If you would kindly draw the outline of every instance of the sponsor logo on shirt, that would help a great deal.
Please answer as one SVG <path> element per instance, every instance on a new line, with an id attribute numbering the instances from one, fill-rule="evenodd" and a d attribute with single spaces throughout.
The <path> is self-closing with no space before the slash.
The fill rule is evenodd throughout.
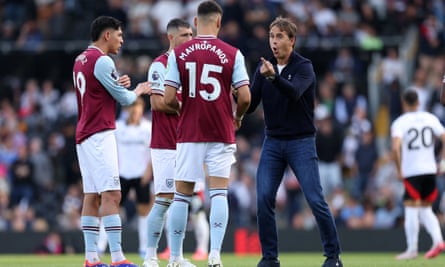
<path id="1" fill-rule="evenodd" d="M 155 81 L 159 79 L 160 78 L 160 74 L 156 71 L 155 70 L 152 74 L 152 79 Z"/>

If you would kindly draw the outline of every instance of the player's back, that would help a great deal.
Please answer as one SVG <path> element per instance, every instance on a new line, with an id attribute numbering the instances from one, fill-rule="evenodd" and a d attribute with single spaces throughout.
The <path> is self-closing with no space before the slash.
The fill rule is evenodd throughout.
<path id="1" fill-rule="evenodd" d="M 436 137 L 437 137 L 444 133 L 444 129 L 437 117 L 430 113 L 421 111 L 405 113 L 394 121 L 391 128 L 392 136 L 399 136 L 402 140 L 401 156 L 402 158 L 402 171 L 405 176 L 412 176 L 426 174 L 432 174 L 436 173 L 436 167 L 434 150 Z"/>
<path id="2" fill-rule="evenodd" d="M 95 133 L 108 129 L 115 129 L 115 124 L 116 102 L 113 98 L 94 75 L 97 60 L 102 56 L 105 56 L 98 48 L 90 47 L 76 57 L 73 69 L 73 78 L 76 91 L 78 110 L 78 121 L 76 131 L 76 142 L 80 143 L 85 139 Z M 114 73 L 110 73 L 110 75 L 115 75 Z"/>
<path id="3" fill-rule="evenodd" d="M 176 61 L 180 75 L 180 80 L 182 87 L 182 104 L 181 115 L 178 127 L 177 142 L 214 142 L 235 143 L 232 109 L 232 103 L 231 88 L 235 62 L 238 49 L 235 48 L 215 37 L 209 36 L 199 36 L 194 39 L 179 46 L 175 50 Z"/>

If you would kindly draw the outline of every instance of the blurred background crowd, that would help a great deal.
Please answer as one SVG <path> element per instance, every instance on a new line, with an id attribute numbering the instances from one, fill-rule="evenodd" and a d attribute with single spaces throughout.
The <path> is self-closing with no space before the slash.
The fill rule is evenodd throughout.
<path id="1" fill-rule="evenodd" d="M 445 2 L 440 0 L 219 0 L 224 10 L 223 26 L 219 37 L 243 51 L 251 75 L 255 69 L 261 56 L 270 56 L 268 40 L 268 24 L 278 15 L 290 17 L 298 24 L 297 50 L 313 62 L 318 80 L 316 118 L 318 130 L 317 140 L 321 179 L 324 191 L 339 227 L 358 229 L 384 229 L 400 227 L 403 219 L 402 197 L 403 185 L 398 180 L 390 151 L 389 124 L 401 113 L 400 92 L 407 88 L 413 88 L 419 92 L 422 110 L 429 110 L 445 122 L 445 110 L 438 101 L 444 72 Z M 74 136 L 77 110 L 75 93 L 72 84 L 72 66 L 75 56 L 88 45 L 90 21 L 98 15 L 112 15 L 125 23 L 124 50 L 115 59 L 118 70 L 131 76 L 133 84 L 146 80 L 147 70 L 152 60 L 168 48 L 165 32 L 166 24 L 171 18 L 182 17 L 192 22 L 199 0 L 0 0 L 0 231 L 21 231 L 78 230 L 82 201 L 81 179 L 76 157 Z M 231 177 L 230 193 L 231 223 L 237 227 L 255 227 L 255 177 L 264 129 L 262 113 L 260 108 L 254 114 L 246 116 L 237 137 L 238 146 L 237 159 Z M 313 229 L 316 225 L 293 173 L 289 171 L 285 176 L 277 197 L 279 226 L 300 229 Z M 445 213 L 445 202 L 442 197 L 445 187 L 444 177 L 437 177 L 441 194 L 433 208 L 439 214 Z M 124 223 L 131 227 L 135 212 L 131 198 L 125 202 Z M 146 106 L 146 116 L 150 119 L 150 107 Z"/>

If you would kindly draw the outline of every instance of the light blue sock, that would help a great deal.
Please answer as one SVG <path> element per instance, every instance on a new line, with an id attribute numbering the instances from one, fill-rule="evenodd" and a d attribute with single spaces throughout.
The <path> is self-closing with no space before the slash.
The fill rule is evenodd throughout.
<path id="1" fill-rule="evenodd" d="M 178 258 L 182 256 L 182 244 L 185 234 L 186 226 L 188 218 L 188 209 L 192 196 L 185 195 L 175 192 L 174 199 L 169 209 L 169 214 L 167 218 L 168 235 L 170 247 L 170 258 L 174 259 Z"/>
<path id="2" fill-rule="evenodd" d="M 99 234 L 99 229 L 100 221 L 98 217 L 90 216 L 81 216 L 81 227 L 83 234 L 84 238 L 85 250 L 87 252 L 96 252 L 97 254 L 97 242 Z"/>
<path id="3" fill-rule="evenodd" d="M 209 218 L 210 226 L 210 232 L 211 250 L 221 251 L 221 249 L 227 226 L 228 222 L 228 210 L 227 189 L 210 189 L 209 191 L 211 202 L 211 206 Z"/>
<path id="4" fill-rule="evenodd" d="M 147 217 L 148 238 L 147 241 L 149 248 L 157 247 L 162 233 L 164 222 L 165 214 L 171 204 L 171 200 L 167 198 L 156 197 L 155 202 Z"/>
<path id="5" fill-rule="evenodd" d="M 117 214 L 112 214 L 114 215 L 110 215 L 102 217 L 103 222 L 105 230 L 107 234 L 109 245 L 110 252 L 113 252 L 122 251 L 121 243 L 122 229 L 121 219 L 119 215 Z"/>

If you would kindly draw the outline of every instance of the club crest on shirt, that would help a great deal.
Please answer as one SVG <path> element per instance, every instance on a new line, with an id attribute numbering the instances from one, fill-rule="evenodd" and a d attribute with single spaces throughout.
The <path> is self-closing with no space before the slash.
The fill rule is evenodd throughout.
<path id="1" fill-rule="evenodd" d="M 172 188 L 174 184 L 174 180 L 172 179 L 166 179 L 166 185 L 168 188 Z"/>

